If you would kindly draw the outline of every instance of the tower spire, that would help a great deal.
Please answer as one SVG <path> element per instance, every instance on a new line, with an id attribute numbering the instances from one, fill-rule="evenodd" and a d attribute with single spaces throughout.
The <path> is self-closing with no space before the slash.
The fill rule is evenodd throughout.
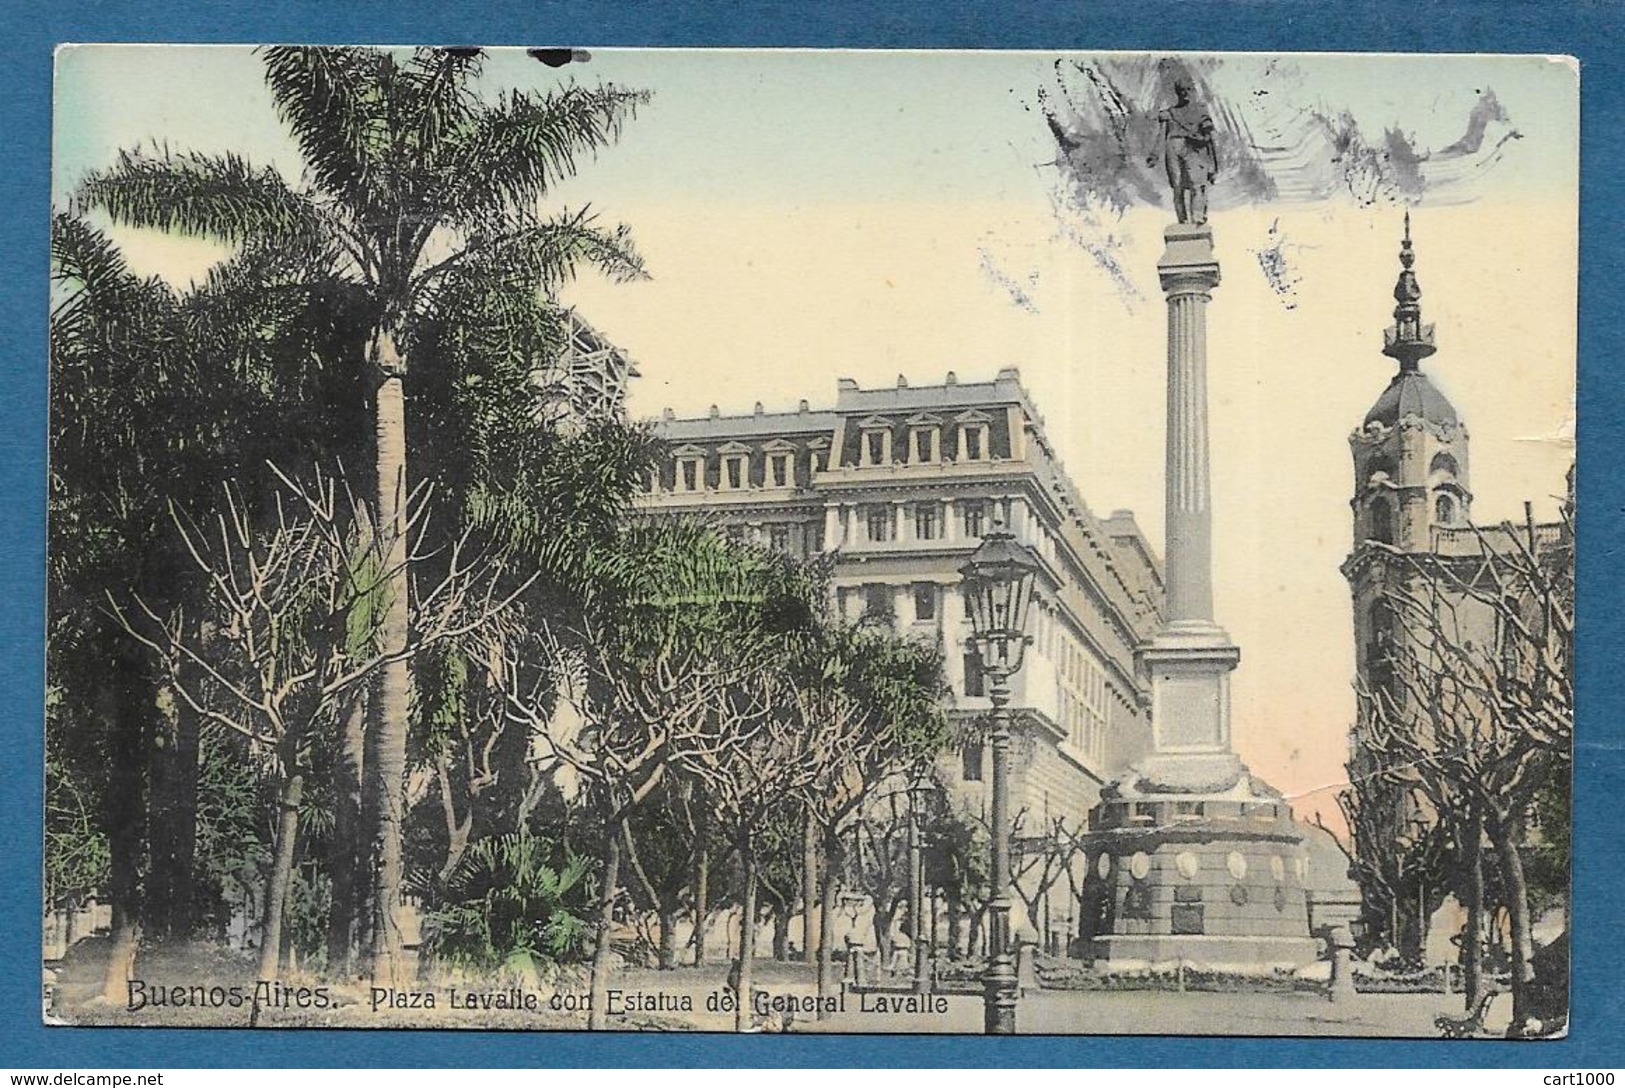
<path id="1" fill-rule="evenodd" d="M 1407 208 L 1404 218 L 1404 234 L 1399 253 L 1401 268 L 1393 293 L 1397 304 L 1393 312 L 1395 323 L 1385 330 L 1384 354 L 1398 361 L 1401 373 L 1416 371 L 1421 360 L 1435 353 L 1433 325 L 1422 324 L 1420 301 L 1422 292 L 1412 267 L 1415 259 L 1410 230 L 1410 216 Z"/>

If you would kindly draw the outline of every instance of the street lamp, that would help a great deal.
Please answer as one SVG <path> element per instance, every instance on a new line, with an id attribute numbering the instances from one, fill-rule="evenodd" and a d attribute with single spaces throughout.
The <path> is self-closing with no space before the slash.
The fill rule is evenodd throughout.
<path id="1" fill-rule="evenodd" d="M 1009 678 L 1020 669 L 1029 638 L 1024 631 L 1038 563 L 997 518 L 962 571 L 964 597 L 973 629 L 971 644 L 987 684 L 991 708 L 989 735 L 992 751 L 992 860 L 988 966 L 984 981 L 984 1029 L 986 1034 L 1014 1034 L 1017 984 L 1010 939 L 1010 832 L 1008 768 L 1011 731 Z"/>

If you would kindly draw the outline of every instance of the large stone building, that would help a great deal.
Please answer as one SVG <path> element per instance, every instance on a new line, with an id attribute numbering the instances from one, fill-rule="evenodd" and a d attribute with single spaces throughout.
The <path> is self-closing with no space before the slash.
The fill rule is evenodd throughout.
<path id="1" fill-rule="evenodd" d="M 1104 784 L 1147 750 L 1150 739 L 1146 687 L 1135 671 L 1135 648 L 1159 622 L 1163 593 L 1161 565 L 1128 511 L 1097 518 L 1069 480 L 1014 369 L 1004 369 L 990 382 L 959 382 L 951 372 L 942 385 L 867 389 L 842 379 L 833 408 L 767 413 L 759 403 L 751 414 L 679 419 L 667 413 L 657 426 L 669 456 L 645 486 L 645 510 L 702 513 L 751 540 L 799 555 L 832 555 L 834 607 L 848 621 L 879 613 L 902 632 L 943 646 L 955 717 L 979 719 L 989 708 L 979 677 L 966 661 L 970 628 L 961 596 L 959 572 L 997 513 L 1042 564 L 1030 621 L 1033 645 L 1012 686 L 1016 731 L 1011 810 L 1018 815 L 1018 853 L 1061 821 L 1080 831 Z M 939 768 L 961 801 L 976 810 L 985 805 L 989 754 L 973 741 Z M 1051 947 L 1064 948 L 1078 925 L 1068 879 L 1057 879 L 1031 922 Z"/>

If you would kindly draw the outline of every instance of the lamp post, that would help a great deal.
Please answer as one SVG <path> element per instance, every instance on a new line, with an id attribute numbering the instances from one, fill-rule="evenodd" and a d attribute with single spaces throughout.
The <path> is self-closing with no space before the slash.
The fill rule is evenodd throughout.
<path id="1" fill-rule="evenodd" d="M 930 933 L 925 920 L 925 884 L 922 851 L 921 812 L 929 786 L 926 769 L 923 763 L 915 766 L 910 776 L 908 787 L 909 799 L 909 826 L 908 830 L 911 922 L 913 963 L 913 986 L 916 993 L 929 995 L 932 987 L 927 943 Z"/>
<path id="2" fill-rule="evenodd" d="M 984 1031 L 988 1034 L 1015 1034 L 1017 983 L 1010 938 L 1010 831 L 1008 766 L 1011 734 L 1010 677 L 1020 669 L 1029 639 L 1024 630 L 1038 563 L 997 518 L 962 571 L 963 591 L 973 630 L 971 647 L 976 651 L 981 672 L 987 681 L 991 709 L 988 734 L 992 750 L 991 879 L 988 968 L 984 980 Z"/>

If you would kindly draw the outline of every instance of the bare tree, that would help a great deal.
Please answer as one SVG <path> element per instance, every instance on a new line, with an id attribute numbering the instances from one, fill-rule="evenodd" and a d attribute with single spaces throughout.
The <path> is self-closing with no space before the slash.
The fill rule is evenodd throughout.
<path id="1" fill-rule="evenodd" d="M 514 597 L 496 597 L 492 572 L 502 561 L 497 555 L 468 553 L 460 540 L 441 564 L 444 576 L 432 586 L 412 585 L 418 606 L 412 638 L 403 650 L 385 651 L 378 640 L 378 599 L 390 590 L 393 574 L 374 562 L 368 514 L 340 476 L 317 472 L 312 483 L 301 483 L 271 466 L 282 485 L 263 524 L 256 518 L 235 488 L 227 486 L 222 512 L 208 528 L 190 523 L 181 511 L 172 509 L 172 520 L 199 579 L 193 612 L 180 607 L 162 615 L 138 596 L 129 607 L 113 600 L 110 607 L 128 632 L 157 656 L 176 695 L 197 715 L 246 739 L 249 749 L 280 781 L 273 862 L 265 899 L 258 978 L 277 978 L 283 915 L 292 871 L 310 744 L 320 730 L 333 728 L 349 696 L 395 658 L 409 657 L 427 646 L 467 635 L 500 615 Z M 420 531 L 427 507 L 420 494 L 406 531 Z"/>
<path id="2" fill-rule="evenodd" d="M 559 625 L 507 625 L 473 661 L 504 695 L 507 715 L 536 739 L 536 765 L 576 776 L 601 814 L 604 826 L 599 931 L 593 960 L 589 1028 L 604 1027 L 610 949 L 609 934 L 620 889 L 625 820 L 679 767 L 690 776 L 728 763 L 766 710 L 753 702 L 766 695 L 755 682 L 783 655 L 775 639 L 778 627 L 805 614 L 806 589 L 775 555 L 735 546 L 703 527 L 676 524 L 641 528 L 629 534 L 620 550 L 601 559 L 578 616 Z M 566 727 L 554 715 L 562 691 L 580 722 Z M 715 774 L 699 779 L 708 791 Z"/>
<path id="3" fill-rule="evenodd" d="M 1527 515 L 1525 525 L 1471 530 L 1474 546 L 1454 553 L 1392 553 L 1404 576 L 1392 580 L 1387 595 L 1399 624 L 1387 650 L 1388 667 L 1363 698 L 1360 744 L 1372 756 L 1378 781 L 1413 787 L 1427 804 L 1421 818 L 1441 826 L 1469 865 L 1467 899 L 1481 895 L 1482 875 L 1476 848 L 1482 840 L 1494 851 L 1512 938 L 1513 1031 L 1522 1031 L 1535 1012 L 1530 1001 L 1536 979 L 1529 893 L 1521 850 L 1527 845 L 1528 815 L 1539 794 L 1570 770 L 1573 721 L 1573 539 L 1566 511 L 1563 525 L 1540 530 Z"/>
<path id="4" fill-rule="evenodd" d="M 946 706 L 948 691 L 942 677 L 940 648 L 902 639 L 890 631 L 862 624 L 850 626 L 827 622 L 800 645 L 792 665 L 794 682 L 790 692 L 795 714 L 812 742 L 813 774 L 799 793 L 808 826 L 804 855 L 804 906 L 809 957 L 816 942 L 818 996 L 829 997 L 834 989 L 833 953 L 837 882 L 843 870 L 842 832 L 863 805 L 887 779 L 906 766 L 927 763 L 948 741 Z M 819 902 L 816 936 L 812 923 L 814 889 Z"/>
<path id="5" fill-rule="evenodd" d="M 1085 855 L 1081 836 L 1088 828 L 1068 825 L 1064 816 L 1051 816 L 1033 822 L 1039 826 L 1036 834 L 1024 834 L 1024 827 L 1028 814 L 1024 811 L 1013 820 L 1013 859 L 1011 885 L 1023 902 L 1030 923 L 1039 935 L 1041 945 L 1047 936 L 1043 928 L 1043 907 L 1051 891 L 1064 878 L 1072 892 L 1072 901 L 1077 902 L 1077 889 L 1081 881 L 1077 862 Z"/>

